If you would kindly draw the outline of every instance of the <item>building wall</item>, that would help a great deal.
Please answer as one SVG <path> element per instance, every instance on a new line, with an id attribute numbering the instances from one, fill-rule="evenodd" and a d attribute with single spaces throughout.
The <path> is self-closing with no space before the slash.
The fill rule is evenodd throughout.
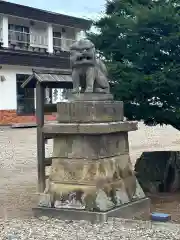
<path id="1" fill-rule="evenodd" d="M 20 66 L 2 66 L 2 69 L 0 69 L 0 76 L 4 76 L 5 77 L 5 81 L 1 82 L 0 80 L 0 110 L 8 110 L 17 109 L 16 92 L 16 74 L 27 74 L 31 75 L 32 73 L 32 72 L 31 68 L 28 68 Z"/>
<path id="2" fill-rule="evenodd" d="M 2 37 L 3 37 L 4 47 L 8 48 L 9 44 L 8 39 L 8 24 L 12 24 L 21 26 L 28 27 L 30 31 L 30 46 L 33 47 L 40 47 L 45 48 L 49 51 L 47 52 L 53 53 L 53 31 L 58 31 L 62 33 L 62 38 L 61 47 L 63 51 L 69 51 L 69 46 L 71 45 L 71 41 L 68 40 L 75 40 L 76 38 L 76 34 L 81 30 L 73 27 L 64 27 L 60 25 L 54 25 L 36 21 L 31 21 L 27 19 L 24 19 L 12 16 L 4 16 L 0 13 L 0 29 L 2 26 L 3 30 Z M 62 32 L 62 28 L 66 30 L 63 34 Z M 5 20 L 3 23 L 3 19 Z"/>
<path id="3" fill-rule="evenodd" d="M 16 110 L 0 110 L 0 126 L 7 126 L 15 124 L 27 124 L 36 123 L 36 117 L 35 115 L 29 116 L 19 116 L 16 114 Z M 56 115 L 52 113 L 51 115 L 46 115 L 45 117 L 45 121 L 52 121 L 56 120 Z"/>
<path id="4" fill-rule="evenodd" d="M 16 113 L 17 108 L 16 87 L 16 74 L 27 74 L 31 75 L 32 73 L 32 68 L 28 67 L 16 66 L 12 66 L 4 65 L 0 70 L 0 76 L 4 76 L 5 77 L 5 81 L 1 82 L 0 80 L 0 125 L 9 125 L 17 123 L 31 123 L 36 121 L 36 120 L 35 116 L 18 116 Z M 45 118 L 48 120 L 54 120 L 54 116 L 46 116 Z"/>

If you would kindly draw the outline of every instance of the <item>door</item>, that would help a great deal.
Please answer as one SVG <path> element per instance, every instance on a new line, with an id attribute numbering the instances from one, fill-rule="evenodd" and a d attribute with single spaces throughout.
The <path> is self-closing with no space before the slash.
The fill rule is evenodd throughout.
<path id="1" fill-rule="evenodd" d="M 34 115 L 35 111 L 35 106 L 34 101 L 35 103 L 34 97 L 35 99 L 34 92 L 34 88 L 21 88 L 22 83 L 28 79 L 29 75 L 21 74 L 17 74 L 16 76 L 16 80 L 17 98 L 17 114 L 20 115 Z"/>

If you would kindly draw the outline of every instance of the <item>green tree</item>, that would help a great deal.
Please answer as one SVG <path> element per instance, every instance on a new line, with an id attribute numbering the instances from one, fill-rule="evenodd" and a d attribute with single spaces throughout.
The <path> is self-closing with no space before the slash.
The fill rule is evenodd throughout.
<path id="1" fill-rule="evenodd" d="M 125 116 L 130 120 L 143 120 L 147 124 L 153 125 L 158 124 L 169 124 L 180 130 L 180 1 L 150 0 L 114 0 L 107 1 L 105 15 L 93 25 L 100 31 L 97 33 L 90 33 L 89 37 L 95 44 L 100 55 L 102 55 L 107 63 L 109 70 L 112 88 L 116 100 L 123 100 L 125 104 Z"/>

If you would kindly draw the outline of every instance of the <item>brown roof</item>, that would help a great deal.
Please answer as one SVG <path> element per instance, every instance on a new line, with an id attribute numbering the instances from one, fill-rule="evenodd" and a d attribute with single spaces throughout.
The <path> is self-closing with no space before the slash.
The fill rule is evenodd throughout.
<path id="1" fill-rule="evenodd" d="M 42 83 L 44 87 L 59 88 L 72 88 L 72 82 L 71 71 L 69 70 L 56 71 L 40 70 L 42 71 L 35 70 L 31 70 L 33 71 L 32 75 L 28 77 L 28 79 L 20 86 L 23 88 L 34 88 L 36 87 L 36 83 L 38 82 Z"/>

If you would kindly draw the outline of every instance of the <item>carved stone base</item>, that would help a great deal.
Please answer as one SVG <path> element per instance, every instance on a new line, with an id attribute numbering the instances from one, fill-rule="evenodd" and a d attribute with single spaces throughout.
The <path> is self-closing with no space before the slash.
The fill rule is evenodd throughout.
<path id="1" fill-rule="evenodd" d="M 140 199 L 145 197 L 145 196 L 137 181 L 131 165 L 129 154 L 128 137 L 127 132 L 121 132 L 117 133 L 92 135 L 61 135 L 58 137 L 54 138 L 54 144 L 52 164 L 47 186 L 45 192 L 50 195 L 51 205 L 57 208 L 74 208 L 83 209 L 91 211 L 106 211 L 130 202 L 134 199 Z"/>
<path id="2" fill-rule="evenodd" d="M 39 201 L 38 205 L 42 207 L 53 207 L 63 209 L 82 209 L 90 211 L 98 211 L 102 212 L 110 210 L 131 202 L 139 200 L 145 198 L 144 192 L 142 190 L 134 175 L 131 174 L 120 180 L 109 181 L 106 179 L 99 180 L 95 183 L 90 185 L 88 182 L 81 182 L 77 183 L 73 182 L 69 182 L 64 181 L 62 184 L 58 179 L 54 180 L 52 176 L 49 179 L 45 193 L 39 196 Z M 63 173 L 62 176 L 63 179 Z"/>
<path id="3" fill-rule="evenodd" d="M 131 203 L 145 198 L 145 195 L 136 179 L 130 160 L 129 154 L 128 131 L 137 130 L 137 123 L 133 122 L 123 121 L 123 103 L 109 100 L 107 94 L 80 94 L 78 101 L 74 94 L 74 99 L 64 103 L 57 103 L 58 122 L 45 125 L 43 128 L 44 134 L 54 134 L 52 163 L 51 170 L 45 191 L 45 195 L 40 198 L 39 207 L 47 207 L 51 206 L 54 209 L 74 209 L 86 212 L 102 212 L 115 211 L 119 208 Z"/>

